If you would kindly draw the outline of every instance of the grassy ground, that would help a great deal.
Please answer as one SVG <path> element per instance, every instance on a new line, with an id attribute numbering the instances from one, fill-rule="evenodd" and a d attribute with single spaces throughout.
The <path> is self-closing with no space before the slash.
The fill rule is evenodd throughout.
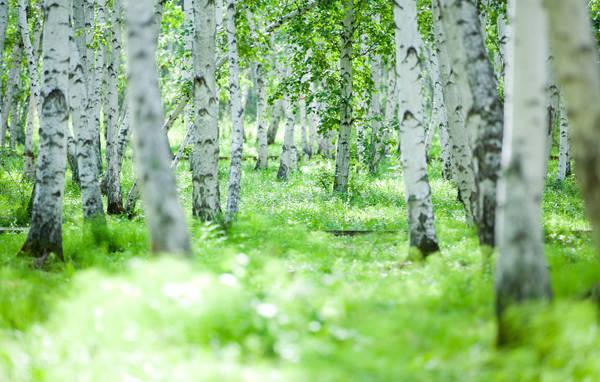
<path id="1" fill-rule="evenodd" d="M 389 161 L 377 176 L 353 175 L 348 197 L 330 194 L 332 163 L 318 159 L 305 164 L 287 183 L 275 182 L 277 162 L 264 173 L 254 172 L 252 162 L 245 162 L 240 220 L 228 235 L 218 227 L 189 220 L 193 239 L 194 256 L 192 261 L 151 257 L 147 251 L 147 233 L 142 219 L 109 218 L 110 234 L 104 243 L 96 244 L 82 224 L 78 189 L 69 182 L 65 205 L 64 244 L 67 263 L 52 263 L 48 271 L 30 270 L 28 261 L 14 256 L 24 241 L 25 234 L 0 234 L 0 381 L 510 381 L 600 381 L 600 335 L 596 307 L 580 298 L 600 277 L 600 268 L 588 233 L 580 199 L 572 178 L 560 186 L 549 178 L 544 202 L 546 247 L 557 302 L 548 307 L 527 307 L 511 313 L 515 320 L 526 321 L 511 349 L 496 351 L 493 286 L 493 256 L 479 249 L 474 229 L 466 225 L 453 187 L 441 179 L 439 164 L 433 163 L 431 174 L 438 233 L 443 251 L 422 262 L 408 251 L 404 196 L 396 160 Z M 0 226 L 20 223 L 30 186 L 18 183 L 18 161 L 12 160 L 13 171 L 0 172 Z M 191 183 L 186 161 L 179 166 L 179 188 L 186 211 L 191 211 Z M 327 230 L 373 230 L 381 233 L 338 238 Z M 124 184 L 126 190 L 133 178 L 129 161 L 125 167 Z M 226 163 L 222 163 L 222 195 L 226 195 Z"/>

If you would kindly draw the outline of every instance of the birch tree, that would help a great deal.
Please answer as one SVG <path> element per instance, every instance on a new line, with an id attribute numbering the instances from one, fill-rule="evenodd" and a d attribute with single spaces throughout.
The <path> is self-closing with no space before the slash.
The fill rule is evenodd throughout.
<path id="1" fill-rule="evenodd" d="M 120 176 L 120 170 L 118 154 L 118 139 L 119 127 L 118 123 L 119 109 L 119 94 L 118 79 L 121 60 L 122 18 L 121 0 L 112 0 L 112 24 L 107 33 L 107 40 L 110 41 L 110 49 L 106 58 L 107 63 L 106 70 L 106 100 L 104 110 L 104 121 L 106 132 L 106 171 L 105 180 L 107 200 L 107 214 L 119 214 L 123 213 L 123 206 Z"/>
<path id="2" fill-rule="evenodd" d="M 239 76 L 239 59 L 237 43 L 237 36 L 235 19 L 236 13 L 235 0 L 227 0 L 227 19 L 226 24 L 228 40 L 229 79 L 232 125 L 231 158 L 228 188 L 228 196 L 225 220 L 228 225 L 235 220 L 239 209 L 242 169 L 242 159 L 243 151 L 244 131 L 243 110 Z"/>
<path id="3" fill-rule="evenodd" d="M 31 224 L 22 252 L 37 258 L 36 263 L 41 266 L 53 252 L 58 258 L 63 259 L 62 237 L 62 212 L 64 193 L 66 161 L 66 138 L 68 127 L 68 88 L 70 13 L 70 0 L 46 0 L 45 5 L 46 19 L 43 36 L 43 85 L 41 93 L 41 108 L 39 154 L 37 164 L 35 192 L 33 198 Z"/>
<path id="4" fill-rule="evenodd" d="M 423 123 L 423 111 L 421 99 L 421 71 L 419 54 L 416 3 L 411 0 L 394 0 L 394 9 L 397 85 L 405 91 L 400 92 L 400 112 L 398 117 L 400 122 L 400 132 L 403 173 L 406 197 L 410 238 L 410 246 L 419 249 L 424 256 L 428 255 L 439 250 L 436 233 L 432 202 L 431 189 L 428 181 L 425 139 L 425 127 Z"/>
<path id="5" fill-rule="evenodd" d="M 340 57 L 341 79 L 341 101 L 339 133 L 338 137 L 335 172 L 333 190 L 340 193 L 346 193 L 348 189 L 348 183 L 350 167 L 350 141 L 353 115 L 352 114 L 353 82 L 352 78 L 353 74 L 352 63 L 354 21 L 353 0 L 343 0 L 344 13 L 343 28 L 341 43 Z"/>
<path id="6" fill-rule="evenodd" d="M 195 117 L 194 128 L 194 146 L 191 160 L 193 192 L 193 215 L 207 221 L 213 220 L 221 213 L 218 169 L 219 153 L 218 102 L 216 79 L 216 32 L 215 5 L 213 1 L 207 0 L 193 0 L 193 16 L 194 26 L 193 30 L 194 94 Z"/>
<path id="7" fill-rule="evenodd" d="M 598 191 L 600 184 L 600 146 L 598 142 L 600 130 L 600 71 L 597 46 L 586 5 L 584 1 L 568 1 L 544 0 L 549 21 L 553 27 L 549 30 L 555 62 L 556 76 L 560 85 L 566 109 L 573 142 L 574 157 L 577 168 L 576 174 L 586 206 L 587 214 L 592 223 L 596 246 L 600 252 L 600 195 Z"/>
<path id="8" fill-rule="evenodd" d="M 503 315 L 508 306 L 531 300 L 548 300 L 551 296 L 551 289 L 546 261 L 544 255 L 541 200 L 544 186 L 546 153 L 546 123 L 547 119 L 545 93 L 547 79 L 546 62 L 548 56 L 547 29 L 546 19 L 542 6 L 542 0 L 509 0 L 510 21 L 508 50 L 512 60 L 507 63 L 504 149 L 502 159 L 502 175 L 498 187 L 497 235 L 499 254 L 495 271 L 496 309 L 499 320 L 498 343 L 504 345 L 510 338 L 503 321 Z"/>
<path id="9" fill-rule="evenodd" d="M 276 177 L 281 180 L 287 180 L 290 172 L 294 170 L 294 163 L 297 163 L 295 141 L 295 118 L 293 110 L 293 106 L 290 99 L 290 95 L 286 92 L 283 99 L 283 105 L 285 112 L 285 117 L 286 119 L 284 140 L 282 148 L 282 152 L 280 158 L 280 166 Z"/>
<path id="10" fill-rule="evenodd" d="M 474 205 L 477 199 L 475 194 L 476 190 L 476 182 L 473 164 L 473 151 L 471 145 L 471 135 L 466 126 L 466 110 L 470 110 L 471 98 L 464 70 L 466 66 L 465 57 L 457 53 L 464 51 L 461 35 L 456 30 L 459 26 L 460 11 L 452 11 L 447 7 L 457 5 L 438 0 L 432 0 L 432 8 L 434 23 L 435 39 L 440 70 L 440 76 L 443 84 L 444 98 L 447 113 L 449 142 L 452 149 L 451 156 L 454 170 L 453 179 L 459 191 L 459 197 L 465 208 L 466 221 L 473 223 L 475 216 Z"/>
<path id="11" fill-rule="evenodd" d="M 127 25 L 129 68 L 128 76 L 129 84 L 129 99 L 132 116 L 132 123 L 135 130 L 136 167 L 141 184 L 142 196 L 154 252 L 164 252 L 186 254 L 191 251 L 188 232 L 183 211 L 178 200 L 174 173 L 169 165 L 170 153 L 166 138 L 161 128 L 163 118 L 160 92 L 157 75 L 156 51 L 157 41 L 153 22 L 155 18 L 153 0 L 138 0 L 128 3 L 127 16 Z"/>
<path id="12" fill-rule="evenodd" d="M 3 108 L 1 112 L 0 131 L 0 148 L 5 147 L 5 141 L 8 128 L 9 116 L 14 95 L 18 87 L 18 82 L 20 78 L 20 74 L 22 57 L 22 48 L 21 41 L 14 44 L 11 56 L 11 66 L 8 74 L 6 91 L 3 103 Z"/>
<path id="13" fill-rule="evenodd" d="M 561 102 L 560 107 L 560 114 L 559 118 L 560 128 L 559 154 L 558 169 L 557 180 L 564 181 L 567 177 L 571 175 L 570 141 L 568 121 L 567 112 L 563 102 Z"/>
<path id="14" fill-rule="evenodd" d="M 477 226 L 481 245 L 495 246 L 496 190 L 500 169 L 503 127 L 502 107 L 498 96 L 495 75 L 492 64 L 488 57 L 476 2 L 475 0 L 441 0 L 442 6 L 447 12 L 448 20 L 457 25 L 446 25 L 447 37 L 453 40 L 462 40 L 451 48 L 454 63 L 459 63 L 463 58 L 467 83 L 471 97 L 470 107 L 466 111 L 466 130 L 473 149 L 472 164 L 475 181 L 475 189 L 471 194 L 471 207 Z"/>

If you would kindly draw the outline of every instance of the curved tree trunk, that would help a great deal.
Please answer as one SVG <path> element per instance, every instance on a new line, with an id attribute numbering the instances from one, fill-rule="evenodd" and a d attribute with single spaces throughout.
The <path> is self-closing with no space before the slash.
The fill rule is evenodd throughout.
<path id="1" fill-rule="evenodd" d="M 344 16 L 340 55 L 341 79 L 342 83 L 341 96 L 340 125 L 337 145 L 336 164 L 333 189 L 335 192 L 346 193 L 348 189 L 348 183 L 350 167 L 350 144 L 351 132 L 353 121 L 352 103 L 353 93 L 353 77 L 352 61 L 353 41 L 354 21 L 353 0 L 344 0 Z"/>
<path id="2" fill-rule="evenodd" d="M 235 16 L 236 15 L 235 0 L 227 0 L 227 28 L 228 42 L 229 66 L 229 80 L 231 104 L 232 127 L 231 161 L 229 174 L 228 195 L 225 221 L 228 225 L 235 220 L 239 209 L 242 169 L 242 163 L 244 132 L 243 109 L 241 102 L 241 95 L 239 75 L 239 59 L 237 43 Z"/>
<path id="3" fill-rule="evenodd" d="M 513 59 L 507 63 L 504 149 L 502 160 L 502 175 L 498 187 L 497 237 L 499 252 L 495 273 L 496 307 L 499 322 L 498 343 L 502 345 L 511 339 L 503 320 L 503 315 L 508 306 L 531 300 L 551 298 L 551 289 L 543 245 L 541 200 L 544 186 L 546 154 L 546 85 L 547 77 L 546 62 L 548 55 L 546 34 L 547 28 L 541 0 L 510 0 L 509 56 Z"/>
<path id="4" fill-rule="evenodd" d="M 181 254 L 187 254 L 191 251 L 188 231 L 183 210 L 179 204 L 174 173 L 169 165 L 170 153 L 165 134 L 161 128 L 163 118 L 160 92 L 157 75 L 156 53 L 157 39 L 153 29 L 154 5 L 152 0 L 138 0 L 128 3 L 128 29 L 129 77 L 129 98 L 135 135 L 136 162 L 150 235 L 154 252 L 165 252 Z"/>
<path id="5" fill-rule="evenodd" d="M 33 198 L 31 224 L 27 239 L 22 249 L 23 252 L 37 258 L 37 264 L 41 265 L 52 252 L 61 259 L 63 258 L 62 238 L 62 212 L 64 193 L 66 162 L 66 137 L 68 129 L 68 106 L 67 97 L 68 91 L 69 37 L 70 0 L 51 0 L 46 2 L 43 49 L 43 72 L 46 73 L 41 94 L 42 99 L 39 152 L 36 176 L 36 190 Z"/>
<path id="6" fill-rule="evenodd" d="M 410 246 L 419 249 L 424 256 L 439 250 L 435 228 L 431 190 L 428 180 L 425 138 L 425 127 L 423 123 L 423 106 L 421 100 L 421 69 L 419 61 L 419 49 L 417 41 L 417 14 L 416 5 L 413 0 L 395 0 L 394 5 L 395 37 L 396 47 L 396 73 L 398 87 L 406 90 L 400 93 L 400 109 L 403 114 L 399 114 L 403 175 L 405 187 L 410 237 Z"/>
<path id="7" fill-rule="evenodd" d="M 588 216 L 592 223 L 596 246 L 600 252 L 600 192 L 600 146 L 597 141 L 600 134 L 600 70 L 598 62 L 598 51 L 585 1 L 545 0 L 546 8 L 551 26 L 550 33 L 555 63 L 556 76 L 560 85 L 568 117 L 573 143 L 575 161 L 577 165 L 577 176 L 585 203 Z"/>
<path id="8" fill-rule="evenodd" d="M 194 87 L 195 125 L 193 130 L 194 146 L 191 159 L 193 194 L 193 215 L 204 221 L 212 221 L 221 213 L 218 169 L 219 153 L 218 102 L 216 79 L 216 27 L 214 2 L 207 0 L 195 0 L 193 5 L 194 35 L 193 53 L 194 65 Z"/>

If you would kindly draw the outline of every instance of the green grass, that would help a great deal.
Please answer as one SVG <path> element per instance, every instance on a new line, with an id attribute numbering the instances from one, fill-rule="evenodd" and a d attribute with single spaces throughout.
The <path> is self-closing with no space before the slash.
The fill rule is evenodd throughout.
<path id="1" fill-rule="evenodd" d="M 217 226 L 198 223 L 191 218 L 191 181 L 187 163 L 178 166 L 178 185 L 192 233 L 194 253 L 192 261 L 152 257 L 147 250 L 147 234 L 142 214 L 132 220 L 110 217 L 108 239 L 97 245 L 83 226 L 78 189 L 68 182 L 63 231 L 66 263 L 53 262 L 46 271 L 30 269 L 28 260 L 15 257 L 26 236 L 22 234 L 0 234 L 0 381 L 348 381 L 600 381 L 600 338 L 597 307 L 580 297 L 600 279 L 600 270 L 574 179 L 558 185 L 550 176 L 544 202 L 546 248 L 557 302 L 549 306 L 530 306 L 511 312 L 511 316 L 526 323 L 514 348 L 496 351 L 492 258 L 480 250 L 474 228 L 467 226 L 453 187 L 441 179 L 439 162 L 433 160 L 431 172 L 437 228 L 443 251 L 421 262 L 409 254 L 402 181 L 395 158 L 384 164 L 379 175 L 353 174 L 348 197 L 330 193 L 332 163 L 315 158 L 285 183 L 275 180 L 277 163 L 272 162 L 267 172 L 254 172 L 252 162 L 245 162 L 240 219 L 227 234 Z M 30 184 L 14 182 L 19 170 L 16 163 L 13 171 L 0 172 L 0 218 L 3 224 L 17 225 L 21 191 L 30 193 Z M 336 237 L 325 231 L 345 229 L 382 231 L 364 236 Z M 133 175 L 129 158 L 124 167 L 124 188 L 130 187 Z M 226 194 L 227 163 L 221 163 L 222 195 Z"/>

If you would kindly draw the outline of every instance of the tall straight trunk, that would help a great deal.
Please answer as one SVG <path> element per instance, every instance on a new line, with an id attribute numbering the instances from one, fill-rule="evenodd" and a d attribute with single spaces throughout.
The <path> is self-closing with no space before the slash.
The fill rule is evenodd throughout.
<path id="1" fill-rule="evenodd" d="M 80 185 L 80 180 L 78 164 L 76 143 L 75 139 L 72 134 L 70 130 L 67 130 L 67 161 L 68 165 L 71 170 L 71 178 L 73 183 Z"/>
<path id="2" fill-rule="evenodd" d="M 384 71 L 386 75 L 386 80 L 384 81 L 387 85 L 385 90 L 385 94 L 384 125 L 383 137 L 384 143 L 384 155 L 388 155 L 392 151 L 391 144 L 391 139 L 394 127 L 395 127 L 398 115 L 398 88 L 396 82 L 395 67 L 391 66 L 391 70 L 387 69 Z"/>
<path id="3" fill-rule="evenodd" d="M 298 105 L 299 111 L 299 115 L 301 134 L 301 139 L 302 151 L 309 159 L 312 155 L 312 150 L 309 144 L 307 122 L 306 103 L 304 95 L 301 95 Z"/>
<path id="4" fill-rule="evenodd" d="M 8 22 L 9 0 L 0 0 L 0 73 L 4 72 L 4 52 Z M 1 91 L 0 92 L 0 111 L 3 110 Z M 2 85 L 2 81 L 0 78 L 0 85 Z"/>
<path id="5" fill-rule="evenodd" d="M 369 109 L 369 115 L 371 122 L 371 126 L 372 130 L 371 135 L 371 140 L 368 166 L 371 173 L 375 173 L 379 166 L 383 151 L 382 119 L 381 118 L 382 111 L 381 104 L 382 99 L 381 88 L 383 64 L 381 55 L 377 54 L 372 57 L 371 64 L 372 79 L 374 86 L 374 91 Z M 380 20 L 378 16 L 376 20 Z"/>
<path id="6" fill-rule="evenodd" d="M 561 102 L 560 107 L 560 131 L 559 154 L 558 170 L 557 179 L 560 181 L 564 181 L 567 177 L 571 175 L 570 141 L 568 121 L 567 112 L 563 102 Z"/>
<path id="7" fill-rule="evenodd" d="M 188 231 L 183 210 L 179 204 L 176 185 L 175 176 L 169 165 L 170 153 L 166 137 L 161 128 L 163 120 L 161 98 L 158 81 L 156 57 L 157 40 L 153 29 L 154 11 L 154 0 L 138 0 L 128 3 L 127 24 L 129 68 L 129 99 L 132 116 L 132 123 L 134 130 L 137 169 L 152 243 L 152 251 L 157 252 L 166 252 L 180 254 L 187 254 L 191 251 Z"/>
<path id="8" fill-rule="evenodd" d="M 30 93 L 25 142 L 24 157 L 25 157 L 24 172 L 26 178 L 32 179 L 35 171 L 34 166 L 33 139 L 33 133 L 35 118 L 40 107 L 40 86 L 38 73 L 37 56 L 31 41 L 28 24 L 27 15 L 27 2 L 24 0 L 18 0 L 18 21 L 20 34 L 22 39 L 27 62 L 30 84 Z"/>
<path id="9" fill-rule="evenodd" d="M 271 114 L 270 123 L 267 132 L 267 144 L 270 145 L 274 144 L 279 130 L 282 117 L 284 113 L 284 108 L 281 100 L 276 100 L 273 104 L 271 108 Z"/>
<path id="10" fill-rule="evenodd" d="M 465 72 L 466 64 L 465 57 L 456 53 L 464 51 L 461 35 L 456 31 L 460 24 L 460 12 L 449 10 L 449 3 L 438 0 L 433 0 L 432 5 L 438 59 L 440 64 L 440 76 L 443 82 L 444 98 L 448 120 L 448 129 L 454 173 L 453 177 L 459 192 L 459 197 L 465 208 L 466 219 L 470 223 L 474 222 L 476 214 L 474 210 L 477 201 L 475 172 L 473 167 L 472 132 L 466 129 L 466 111 L 471 108 L 471 96 Z"/>
<path id="11" fill-rule="evenodd" d="M 402 160 L 410 236 L 410 246 L 419 249 L 424 256 L 439 250 L 436 233 L 432 202 L 431 188 L 428 181 L 423 106 L 421 100 L 421 71 L 419 54 L 416 3 L 412 0 L 395 0 L 394 5 L 395 39 L 396 51 L 396 73 L 398 87 L 406 90 L 400 93 L 401 115 L 399 113 Z"/>
<path id="12" fill-rule="evenodd" d="M 193 130 L 194 144 L 191 161 L 193 192 L 193 215 L 204 221 L 212 221 L 221 213 L 218 164 L 219 156 L 218 101 L 216 79 L 216 31 L 215 8 L 214 2 L 209 0 L 194 0 L 193 12 L 194 28 L 193 41 L 195 125 Z"/>
<path id="13" fill-rule="evenodd" d="M 341 75 L 341 103 L 339 132 L 337 145 L 336 164 L 333 189 L 335 192 L 346 193 L 348 189 L 348 183 L 350 167 L 350 140 L 353 121 L 352 103 L 353 93 L 353 79 L 352 61 L 353 41 L 354 21 L 353 0 L 344 0 L 344 12 L 343 29 L 341 41 L 340 59 Z"/>
<path id="14" fill-rule="evenodd" d="M 297 161 L 296 157 L 295 136 L 295 117 L 293 111 L 293 106 L 290 100 L 290 95 L 286 92 L 283 99 L 286 120 L 285 129 L 284 142 L 282 148 L 282 152 L 280 158 L 280 166 L 276 177 L 281 180 L 287 180 L 290 172 L 294 170 L 294 165 Z"/>
<path id="15" fill-rule="evenodd" d="M 500 173 L 503 130 L 503 110 L 498 95 L 494 70 L 487 54 L 484 37 L 481 33 L 480 22 L 476 0 L 442 0 L 449 12 L 455 12 L 451 19 L 463 21 L 457 23 L 456 28 L 447 28 L 449 34 L 457 34 L 456 39 L 462 39 L 462 44 L 457 44 L 462 50 L 452 50 L 453 54 L 465 58 L 466 77 L 470 92 L 473 96 L 470 107 L 466 112 L 466 128 L 472 137 L 473 157 L 473 166 L 476 183 L 476 191 L 472 194 L 476 201 L 472 205 L 481 245 L 495 246 L 496 194 L 497 183 Z"/>
<path id="16" fill-rule="evenodd" d="M 83 213 L 86 220 L 92 220 L 102 222 L 104 219 L 104 214 L 101 190 L 100 188 L 96 152 L 94 145 L 94 131 L 85 113 L 85 107 L 87 100 L 87 88 L 83 71 L 83 66 L 80 57 L 77 45 L 71 40 L 69 80 L 69 91 L 71 116 L 75 138 L 75 142 L 77 157 L 77 164 L 82 200 Z"/>
<path id="17" fill-rule="evenodd" d="M 122 15 L 121 0 L 113 0 L 112 17 L 112 28 L 108 29 L 108 39 L 110 42 L 110 50 L 107 58 L 106 77 L 106 102 L 104 108 L 104 121 L 107 139 L 106 142 L 106 171 L 105 180 L 107 200 L 107 214 L 119 214 L 123 213 L 123 206 L 118 153 L 118 142 L 119 126 L 118 122 L 119 110 L 119 97 L 118 78 L 121 61 L 122 31 Z"/>
<path id="18" fill-rule="evenodd" d="M 311 153 L 315 153 L 318 140 L 319 113 L 318 107 L 318 103 L 316 97 L 317 86 L 314 82 L 310 84 L 310 91 L 313 96 L 313 98 L 310 104 L 309 113 L 309 145 Z"/>
<path id="19" fill-rule="evenodd" d="M 95 61 L 93 60 L 93 75 L 92 91 L 89 95 L 90 103 L 88 117 L 92 123 L 95 133 L 97 136 L 95 144 L 98 168 L 100 174 L 103 170 L 101 147 L 101 141 L 100 137 L 101 131 L 101 123 L 100 116 L 102 109 L 102 102 L 104 70 L 105 63 L 104 59 L 105 51 L 105 47 L 101 41 L 97 41 L 91 46 L 96 46 L 95 55 Z M 106 28 L 105 13 L 106 0 L 94 0 L 95 6 L 95 14 L 94 29 L 104 30 Z M 93 57 L 94 53 L 93 48 L 89 55 Z"/>
<path id="20" fill-rule="evenodd" d="M 236 17 L 235 0 L 227 0 L 227 25 L 229 68 L 229 80 L 232 126 L 231 161 L 229 174 L 228 195 L 226 211 L 225 222 L 229 224 L 235 220 L 239 209 L 242 169 L 242 163 L 244 132 L 243 109 L 241 102 L 241 95 L 239 73 L 239 59 L 237 43 L 235 16 Z"/>
<path id="21" fill-rule="evenodd" d="M 444 100 L 443 85 L 440 73 L 440 64 L 437 49 L 432 49 L 431 62 L 430 66 L 433 85 L 432 114 L 432 123 L 439 131 L 441 149 L 442 167 L 442 174 L 445 180 L 451 180 L 453 172 L 451 156 L 451 148 L 449 143 L 448 128 L 448 121 L 445 103 Z"/>
<path id="22" fill-rule="evenodd" d="M 45 16 L 43 50 L 43 73 L 45 73 L 41 95 L 41 109 L 39 154 L 36 175 L 35 193 L 33 198 L 31 224 L 22 252 L 37 258 L 37 264 L 41 265 L 52 252 L 63 260 L 62 235 L 62 212 L 64 193 L 66 162 L 66 137 L 68 129 L 68 83 L 70 16 L 70 0 L 47 0 L 45 4 Z"/>
<path id="23" fill-rule="evenodd" d="M 581 1 L 545 0 L 546 10 L 551 25 L 550 34 L 555 63 L 556 76 L 560 86 L 566 109 L 573 143 L 574 157 L 577 168 L 577 177 L 585 203 L 588 216 L 592 223 L 596 246 L 600 252 L 600 194 L 598 190 L 600 186 L 600 146 L 597 141 L 600 134 L 600 70 L 598 62 L 597 42 L 595 40 L 586 3 Z"/>
<path id="24" fill-rule="evenodd" d="M 253 83 L 256 93 L 256 115 L 257 137 L 257 156 L 256 169 L 259 170 L 268 168 L 268 142 L 266 121 L 265 117 L 266 103 L 265 75 L 262 63 L 257 60 L 251 66 Z M 252 41 L 259 42 L 259 37 L 256 28 L 255 18 L 253 14 L 250 10 L 246 10 L 246 13 Z"/>
<path id="25" fill-rule="evenodd" d="M 500 13 L 497 18 L 497 28 L 498 50 L 496 54 L 495 61 L 495 66 L 496 76 L 498 80 L 503 80 L 505 72 L 507 58 L 506 53 L 507 39 L 508 41 L 507 30 L 507 25 L 506 18 L 504 14 Z"/>
<path id="26" fill-rule="evenodd" d="M 531 300 L 546 300 L 551 298 L 551 290 L 543 243 L 541 202 L 544 185 L 546 153 L 546 96 L 545 91 L 547 78 L 546 61 L 548 56 L 546 19 L 542 7 L 542 0 L 510 0 L 509 55 L 513 59 L 507 63 L 504 148 L 502 160 L 502 174 L 498 189 L 497 237 L 499 252 L 495 273 L 496 309 L 499 320 L 498 342 L 501 346 L 510 340 L 510 334 L 502 318 L 508 306 Z"/>
<path id="27" fill-rule="evenodd" d="M 18 91 L 14 94 L 8 107 L 10 106 L 10 119 L 8 128 L 10 133 L 10 137 L 9 146 L 11 150 L 15 150 L 20 133 L 19 128 L 20 117 L 19 114 L 19 105 L 21 98 L 21 91 L 22 85 L 21 76 L 20 69 L 18 76 L 15 89 Z M 20 67 L 23 65 L 19 65 Z"/>
<path id="28" fill-rule="evenodd" d="M 5 96 L 3 102 L 3 107 L 1 112 L 0 131 L 0 148 L 3 148 L 5 144 L 6 134 L 8 129 L 9 117 L 10 112 L 14 96 L 15 96 L 15 90 L 17 90 L 20 77 L 21 64 L 22 58 L 22 47 L 19 40 L 19 42 L 15 43 L 11 55 L 12 60 L 10 69 L 7 80 L 7 86 Z"/>

